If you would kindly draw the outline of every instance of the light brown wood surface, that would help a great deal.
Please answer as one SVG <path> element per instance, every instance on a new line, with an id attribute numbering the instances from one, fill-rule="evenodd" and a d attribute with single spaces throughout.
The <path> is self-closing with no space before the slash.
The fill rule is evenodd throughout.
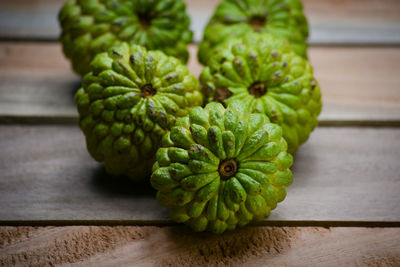
<path id="1" fill-rule="evenodd" d="M 303 0 L 305 13 L 309 21 L 311 32 L 309 40 L 311 44 L 400 44 L 400 5 L 398 0 Z M 1 0 L 0 5 L 0 39 L 18 39 L 57 40 L 60 31 L 57 16 L 58 10 L 66 0 Z M 191 19 L 191 28 L 194 32 L 194 41 L 200 42 L 203 30 L 216 5 L 221 1 L 217 0 L 185 0 L 187 7 L 187 11 Z"/>
<path id="2" fill-rule="evenodd" d="M 94 161 L 86 152 L 84 136 L 76 125 L 77 115 L 73 97 L 80 84 L 80 78 L 71 72 L 68 61 L 61 54 L 61 46 L 55 42 L 59 34 L 57 12 L 64 0 L 0 0 L 0 266 L 288 266 L 400 266 L 400 39 L 400 0 L 303 0 L 311 31 L 309 56 L 321 86 L 324 104 L 319 126 L 312 134 L 308 142 L 299 149 L 293 166 L 294 182 L 288 189 L 288 196 L 266 220 L 238 230 L 219 235 L 193 233 L 187 227 L 171 222 L 166 209 L 158 205 L 154 197 L 155 192 L 148 183 L 136 184 L 127 179 L 108 177 L 100 163 Z M 202 31 L 218 0 L 186 0 L 195 42 L 201 41 Z M 196 45 L 190 45 L 191 58 L 188 67 L 197 77 L 202 68 L 196 61 Z"/>
<path id="3" fill-rule="evenodd" d="M 377 48 L 367 47 L 355 49 L 351 47 L 312 47 L 309 52 L 316 76 L 322 87 L 323 109 L 319 118 L 322 125 L 347 123 L 354 124 L 400 124 L 400 93 L 399 89 L 400 79 L 400 48 Z M 49 43 L 4 43 L 0 44 L 0 118 L 14 116 L 34 117 L 43 116 L 62 120 L 66 118 L 73 120 L 77 118 L 77 113 L 73 98 L 75 91 L 80 87 L 80 78 L 71 72 L 69 64 L 62 54 L 60 45 Z M 191 56 L 188 66 L 192 73 L 198 77 L 203 67 L 196 61 L 197 46 L 191 44 L 190 48 Z"/>
<path id="4" fill-rule="evenodd" d="M 228 232 L 222 235 L 196 234 L 183 227 L 120 227 L 70 226 L 68 227 L 6 227 L 0 228 L 0 235 L 3 239 L 0 244 L 0 265 L 37 266 L 51 265 L 74 266 L 397 266 L 400 260 L 400 228 L 355 228 L 341 227 L 331 228 L 309 227 L 246 227 L 233 232 Z"/>
<path id="5" fill-rule="evenodd" d="M 101 164 L 94 161 L 86 151 L 84 137 L 77 126 L 46 125 L 38 126 L 0 126 L 0 167 L 1 171 L 0 188 L 0 224 L 12 223 L 17 225 L 19 221 L 55 221 L 59 224 L 70 224 L 74 221 L 86 221 L 96 223 L 112 223 L 119 220 L 124 220 L 131 224 L 153 224 L 170 222 L 167 210 L 159 205 L 155 199 L 155 191 L 147 184 L 136 184 L 128 180 L 113 178 L 106 174 Z M 362 225 L 368 225 L 372 222 L 376 225 L 384 225 L 388 222 L 397 223 L 400 227 L 400 141 L 400 129 L 370 128 L 342 128 L 320 127 L 312 134 L 310 139 L 296 154 L 293 168 L 294 182 L 289 188 L 287 197 L 263 224 L 282 222 L 290 223 L 315 222 L 319 225 L 339 225 L 343 222 L 358 222 Z"/>

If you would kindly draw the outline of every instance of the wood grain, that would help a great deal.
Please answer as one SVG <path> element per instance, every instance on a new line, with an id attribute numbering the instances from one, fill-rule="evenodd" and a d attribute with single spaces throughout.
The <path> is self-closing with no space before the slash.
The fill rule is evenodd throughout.
<path id="1" fill-rule="evenodd" d="M 400 44 L 400 3 L 396 0 L 354 0 L 350 1 L 342 0 L 303 0 L 306 14 L 308 17 L 311 30 L 311 36 L 309 40 L 311 44 L 396 44 Z M 58 11 L 65 0 L 36 0 L 32 1 L 24 0 L 1 0 L 0 5 L 0 39 L 20 39 L 57 40 L 60 31 L 57 19 Z M 194 40 L 197 42 L 201 40 L 203 30 L 215 7 L 221 1 L 215 0 L 186 0 L 188 12 L 191 18 L 191 27 L 194 32 Z"/>
<path id="2" fill-rule="evenodd" d="M 400 38 L 400 2 L 396 0 L 336 0 L 303 0 L 305 11 L 309 21 L 311 35 L 308 41 L 312 44 L 323 44 L 327 45 L 338 44 L 355 44 L 359 45 L 374 44 L 399 44 Z"/>
<path id="3" fill-rule="evenodd" d="M 310 52 L 310 59 L 314 67 L 315 74 L 321 84 L 323 100 L 323 110 L 320 116 L 320 121 L 322 125 L 339 124 L 374 124 L 378 122 L 384 124 L 400 124 L 400 93 L 398 86 L 400 79 L 398 73 L 400 69 L 400 48 L 371 48 L 333 47 L 311 47 Z M 12 121 L 15 116 L 53 118 L 62 120 L 66 118 L 75 121 L 77 114 L 73 99 L 73 95 L 80 85 L 80 79 L 71 72 L 68 61 L 63 57 L 59 44 L 27 43 L 0 43 L 0 120 L 8 119 Z M 192 73 L 198 76 L 202 69 L 196 59 L 197 46 L 191 44 L 189 48 L 191 56 L 188 66 Z"/>
<path id="4" fill-rule="evenodd" d="M 167 210 L 156 203 L 155 194 L 148 183 L 136 184 L 126 179 L 109 177 L 104 171 L 102 165 L 92 160 L 86 151 L 84 138 L 77 126 L 0 126 L 0 204 L 0 223 L 5 224 L 14 222 L 41 220 L 45 222 L 60 221 L 77 221 L 102 222 L 123 220 L 133 224 L 149 224 L 169 222 Z M 312 135 L 308 143 L 301 147 L 296 155 L 293 171 L 294 175 L 294 183 L 289 188 L 287 197 L 264 223 L 305 221 L 315 222 L 319 225 L 337 225 L 337 222 L 365 222 L 400 222 L 400 167 L 398 160 L 400 156 L 400 129 L 364 128 L 341 128 L 319 127 Z"/>
<path id="5" fill-rule="evenodd" d="M 155 192 L 148 183 L 134 183 L 127 179 L 107 176 L 101 164 L 96 162 L 86 152 L 84 137 L 76 125 L 77 114 L 73 99 L 74 93 L 80 85 L 80 79 L 71 72 L 68 62 L 62 55 L 60 46 L 53 42 L 59 35 L 57 12 L 64 0 L 0 0 L 0 41 L 0 61 L 0 225 L 82 225 L 78 226 L 39 227 L 25 226 L 0 226 L 0 266 L 207 266 L 349 266 L 400 266 L 400 141 L 400 93 L 398 89 L 400 64 L 400 2 L 396 0 L 303 0 L 311 31 L 309 56 L 322 87 L 324 105 L 319 125 L 351 126 L 362 125 L 396 126 L 395 128 L 353 127 L 319 127 L 304 146 L 299 149 L 293 166 L 294 184 L 288 188 L 288 196 L 265 221 L 221 235 L 197 234 L 170 221 L 167 210 L 159 206 L 154 198 Z M 194 42 L 200 42 L 205 24 L 219 0 L 186 0 L 194 32 Z M 197 76 L 202 68 L 196 61 L 196 45 L 190 45 L 189 69 Z M 13 40 L 36 40 L 41 42 L 13 42 Z M 390 228 L 365 228 L 365 226 L 390 226 Z M 358 227 L 329 227 L 345 225 Z M 310 227 L 286 227 L 304 225 Z"/>
<path id="6" fill-rule="evenodd" d="M 296 227 L 247 227 L 219 235 L 193 233 L 182 227 L 120 227 L 69 226 L 71 227 L 0 227 L 0 234 L 3 239 L 0 249 L 0 265 L 37 266 L 51 265 L 74 266 L 232 266 L 385 266 L 398 266 L 400 262 L 400 228 L 328 228 L 310 227 L 306 228 Z"/>
<path id="7" fill-rule="evenodd" d="M 399 120 L 400 116 L 400 92 L 399 88 L 400 78 L 399 74 L 400 68 L 400 48 L 354 48 L 344 47 L 340 48 L 324 47 L 317 47 L 310 49 L 310 60 L 313 66 L 316 78 L 319 80 L 322 92 L 323 110 L 320 116 L 321 121 L 349 120 L 368 121 L 391 120 Z"/>

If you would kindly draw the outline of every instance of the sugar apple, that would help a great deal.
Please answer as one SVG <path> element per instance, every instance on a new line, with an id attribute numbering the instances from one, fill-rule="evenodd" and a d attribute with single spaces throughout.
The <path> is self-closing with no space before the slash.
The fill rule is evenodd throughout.
<path id="1" fill-rule="evenodd" d="M 207 101 L 220 101 L 227 104 L 233 101 L 240 100 L 250 106 L 253 112 L 265 113 L 271 121 L 280 125 L 283 129 L 283 135 L 288 144 L 288 152 L 295 154 L 297 147 L 308 139 L 310 133 L 318 123 L 317 117 L 322 107 L 320 89 L 318 83 L 314 77 L 312 68 L 308 61 L 294 53 L 285 41 L 266 34 L 249 33 L 242 39 L 235 39 L 228 42 L 222 47 L 216 50 L 210 59 L 208 67 L 204 68 L 200 76 L 200 80 Z"/>
<path id="2" fill-rule="evenodd" d="M 150 174 L 156 151 L 164 133 L 174 125 L 177 118 L 187 115 L 189 109 L 202 103 L 202 97 L 197 80 L 179 60 L 173 57 L 167 56 L 162 51 L 148 51 L 142 46 L 123 43 L 105 52 L 98 54 L 91 63 L 92 72 L 84 76 L 83 84 L 76 94 L 76 101 L 79 113 L 79 124 L 86 137 L 88 150 L 94 159 L 104 162 L 106 170 L 112 175 L 127 175 L 138 180 Z"/>
<path id="3" fill-rule="evenodd" d="M 198 57 L 200 62 L 206 65 L 209 57 L 213 50 L 226 40 L 236 37 L 240 37 L 249 32 L 258 32 L 262 33 L 266 32 L 278 37 L 284 38 L 290 42 L 294 51 L 302 57 L 307 57 L 307 45 L 306 40 L 309 33 L 307 20 L 302 10 L 303 8 L 300 0 L 224 0 L 219 4 L 204 31 L 203 40 L 199 47 Z"/>
<path id="4" fill-rule="evenodd" d="M 289 168 L 292 164 L 292 156 L 286 152 L 287 144 L 282 135 L 281 127 L 276 124 L 271 123 L 265 114 L 244 112 L 239 108 L 240 104 L 236 105 L 232 104 L 226 110 L 221 103 L 211 102 L 204 108 L 196 107 L 191 110 L 188 116 L 178 119 L 176 125 L 164 135 L 161 146 L 156 153 L 156 162 L 153 167 L 151 182 L 154 188 L 158 190 L 157 199 L 160 204 L 169 208 L 171 218 L 177 222 L 184 222 L 196 231 L 211 231 L 215 233 L 220 233 L 245 225 L 250 222 L 264 219 L 286 196 L 286 187 L 292 183 L 292 174 Z"/>
<path id="5" fill-rule="evenodd" d="M 184 63 L 188 60 L 188 53 L 186 46 L 192 39 L 192 32 L 188 29 L 190 20 L 185 10 L 185 3 L 181 0 L 69 0 L 64 5 L 59 14 L 59 19 L 62 30 L 61 38 L 64 54 L 71 60 L 74 71 L 82 76 L 90 71 L 90 62 L 96 54 L 103 52 L 117 42 L 122 41 L 142 45 L 152 50 L 159 49 L 169 55 L 177 57 Z"/>

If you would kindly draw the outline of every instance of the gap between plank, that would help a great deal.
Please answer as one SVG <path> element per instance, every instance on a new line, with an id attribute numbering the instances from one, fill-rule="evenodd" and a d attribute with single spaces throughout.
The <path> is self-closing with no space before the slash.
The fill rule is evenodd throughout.
<path id="1" fill-rule="evenodd" d="M 322 47 L 352 47 L 357 48 L 355 47 L 372 48 L 396 48 L 400 47 L 400 42 L 395 41 L 389 42 L 368 41 L 364 42 L 339 41 L 330 42 L 318 41 L 308 41 L 308 45 L 315 48 Z M 58 38 L 46 37 L 30 37 L 8 36 L 0 36 L 0 42 L 9 43 L 7 42 L 14 43 L 12 42 L 21 43 L 60 43 Z M 199 45 L 201 41 L 193 41 L 187 45 Z"/>
<path id="2" fill-rule="evenodd" d="M 0 115 L 0 125 L 60 125 L 78 125 L 78 117 L 72 116 L 37 116 L 15 115 Z M 318 126 L 323 127 L 400 127 L 400 120 L 319 120 Z"/>
<path id="3" fill-rule="evenodd" d="M 182 226 L 184 225 L 168 220 L 25 220 L 11 221 L 0 220 L 0 226 L 81 226 L 85 225 L 102 226 L 158 226 L 162 227 L 173 226 Z M 249 223 L 249 226 L 263 226 L 294 227 L 396 227 L 394 228 L 400 227 L 400 222 L 394 221 L 315 221 L 311 220 L 297 221 L 281 221 L 277 220 L 272 221 L 264 220 L 265 221 Z"/>
<path id="4" fill-rule="evenodd" d="M 0 115 L 0 124 L 7 125 L 20 125 L 18 124 L 27 125 L 71 125 L 78 124 L 78 117 L 74 116 L 37 116 L 15 115 Z"/>

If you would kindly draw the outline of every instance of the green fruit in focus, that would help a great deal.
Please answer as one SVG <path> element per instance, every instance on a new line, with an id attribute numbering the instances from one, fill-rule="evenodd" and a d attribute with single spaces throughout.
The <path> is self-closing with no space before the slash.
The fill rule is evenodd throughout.
<path id="1" fill-rule="evenodd" d="M 74 71 L 82 76 L 90 71 L 90 63 L 96 54 L 106 51 L 112 46 L 121 41 L 144 46 L 150 50 L 161 50 L 168 55 L 177 57 L 185 64 L 188 58 L 188 52 L 185 46 L 192 41 L 192 33 L 189 29 L 190 19 L 186 13 L 184 1 L 180 0 L 69 0 L 64 5 L 59 14 L 59 19 L 62 30 L 60 38 L 63 46 L 64 55 L 71 60 Z"/>
<path id="2" fill-rule="evenodd" d="M 302 57 L 307 58 L 307 45 L 306 41 L 309 33 L 307 20 L 302 10 L 303 9 L 301 1 L 297 0 L 223 0 L 217 7 L 215 12 L 209 22 L 204 31 L 203 40 L 200 44 L 199 48 L 198 57 L 200 62 L 206 65 L 213 50 L 227 40 L 237 37 L 241 37 L 250 32 L 268 33 L 280 38 L 286 39 L 291 45 L 293 50 Z"/>
<path id="3" fill-rule="evenodd" d="M 108 173 L 115 175 L 127 175 L 137 180 L 142 179 L 145 175 L 149 175 L 154 161 L 154 155 L 165 132 L 173 126 L 177 118 L 187 115 L 190 108 L 202 104 L 202 97 L 197 80 L 177 58 L 167 56 L 160 51 L 147 51 L 144 47 L 123 43 L 105 52 L 98 54 L 91 63 L 92 72 L 85 75 L 82 87 L 77 92 L 75 97 L 79 113 L 79 124 L 86 137 L 88 150 L 94 159 L 103 162 Z"/>
<path id="4" fill-rule="evenodd" d="M 311 132 L 318 123 L 317 118 L 322 108 L 320 88 L 313 74 L 312 68 L 308 61 L 294 53 L 285 41 L 266 34 L 249 33 L 242 39 L 233 39 L 222 47 L 215 50 L 209 61 L 208 67 L 204 68 L 199 78 L 207 101 L 220 101 L 227 104 L 239 100 L 248 105 L 252 112 L 264 113 L 270 118 L 271 122 L 279 124 L 283 130 L 283 136 L 288 144 L 288 151 L 294 154 L 299 146 L 307 140 Z"/>
<path id="5" fill-rule="evenodd" d="M 240 102 L 231 105 L 226 109 L 219 103 L 214 102 L 209 104 L 204 108 L 196 107 L 191 110 L 188 116 L 178 119 L 176 125 L 164 137 L 161 145 L 156 154 L 156 162 L 153 167 L 151 182 L 154 188 L 158 190 L 157 199 L 160 204 L 169 208 L 171 218 L 177 222 L 182 222 L 188 225 L 196 231 L 208 231 L 219 233 L 263 219 L 286 197 L 286 187 L 292 183 L 292 174 L 289 168 L 292 164 L 292 156 L 286 152 L 287 145 L 282 136 L 282 129 L 277 125 L 269 122 L 268 118 L 263 114 L 245 112 Z"/>

